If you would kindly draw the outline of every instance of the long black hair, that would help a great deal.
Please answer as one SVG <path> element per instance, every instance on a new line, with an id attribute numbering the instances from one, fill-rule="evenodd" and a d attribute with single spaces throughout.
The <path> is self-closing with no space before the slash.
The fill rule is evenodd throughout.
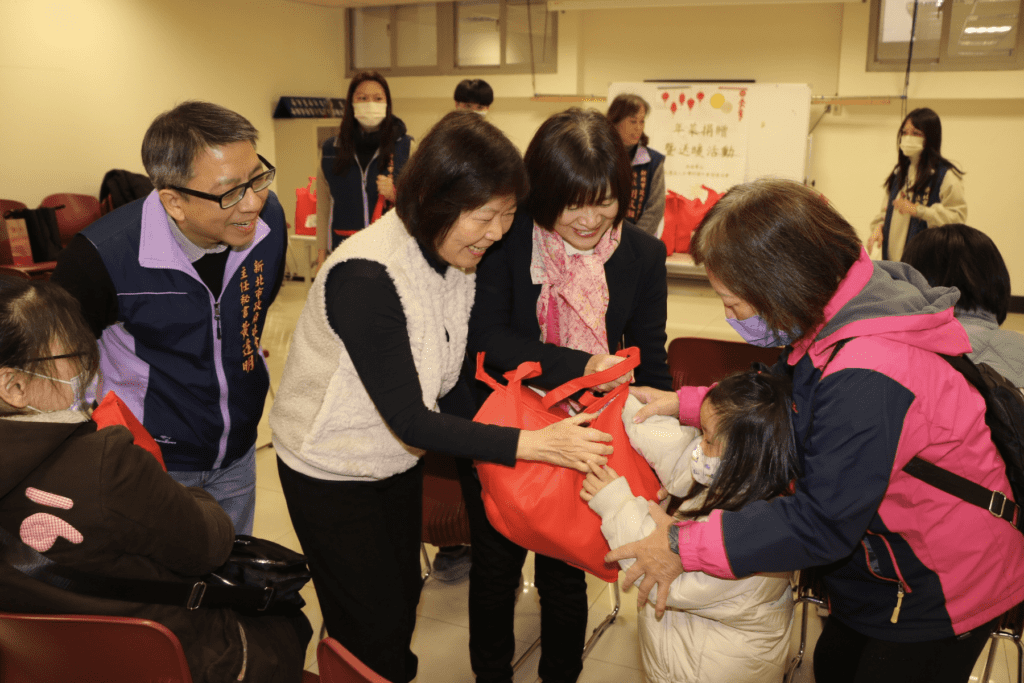
<path id="1" fill-rule="evenodd" d="M 910 121 L 916 129 L 924 133 L 924 149 L 919 160 L 915 182 L 910 191 L 913 200 L 921 199 L 928 189 L 932 175 L 942 165 L 948 166 L 959 175 L 964 175 L 961 170 L 941 155 L 942 133 L 941 121 L 937 113 L 929 108 L 918 108 L 911 111 L 901 124 L 897 136 L 897 147 L 901 139 L 906 122 Z M 905 184 L 911 160 L 898 148 L 898 160 L 893 170 L 882 185 L 891 193 L 893 187 L 901 187 Z"/>
<path id="2" fill-rule="evenodd" d="M 350 83 L 338 135 L 337 155 L 334 165 L 334 172 L 338 175 L 344 175 L 355 159 L 355 149 L 359 127 L 354 115 L 353 100 L 355 91 L 360 84 L 366 81 L 374 81 L 382 85 L 386 98 L 386 115 L 380 126 L 380 138 L 379 169 L 387 169 L 393 154 L 395 139 L 394 130 L 395 120 L 392 109 L 392 99 L 386 79 L 378 71 L 363 71 L 356 74 Z"/>
<path id="3" fill-rule="evenodd" d="M 721 461 L 710 485 L 706 487 L 695 482 L 682 501 L 688 501 L 706 490 L 706 496 L 698 508 L 679 512 L 686 518 L 703 517 L 716 509 L 735 511 L 754 501 L 765 500 L 789 493 L 793 482 L 801 474 L 790 420 L 791 384 L 788 377 L 771 373 L 765 366 L 761 368 L 734 374 L 726 378 L 709 391 L 705 399 L 713 408 L 717 417 L 717 440 L 722 441 Z"/>

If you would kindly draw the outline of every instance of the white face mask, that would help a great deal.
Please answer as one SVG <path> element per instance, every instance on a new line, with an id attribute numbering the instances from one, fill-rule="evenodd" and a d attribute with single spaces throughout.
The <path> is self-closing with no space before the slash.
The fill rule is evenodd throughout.
<path id="1" fill-rule="evenodd" d="M 67 384 L 72 387 L 73 395 L 71 404 L 63 409 L 73 409 L 80 410 L 83 406 L 85 402 L 84 396 L 85 392 L 84 375 L 79 375 L 69 380 L 65 380 L 33 372 L 24 371 L 29 374 L 56 382 Z M 45 411 L 30 405 L 26 404 L 26 408 L 39 413 L 50 412 L 55 411 Z"/>
<path id="2" fill-rule="evenodd" d="M 924 138 L 917 136 L 910 136 L 906 135 L 901 138 L 899 146 L 904 155 L 913 158 L 918 156 L 923 152 L 924 146 Z"/>
<path id="3" fill-rule="evenodd" d="M 705 455 L 702 448 L 702 444 L 698 444 L 692 453 L 691 460 L 691 473 L 694 481 L 705 486 L 710 486 L 713 480 L 721 461 L 721 458 L 709 457 Z"/>
<path id="4" fill-rule="evenodd" d="M 354 115 L 357 121 L 366 129 L 371 131 L 376 129 L 385 118 L 387 110 L 387 102 L 354 102 L 353 107 Z"/>

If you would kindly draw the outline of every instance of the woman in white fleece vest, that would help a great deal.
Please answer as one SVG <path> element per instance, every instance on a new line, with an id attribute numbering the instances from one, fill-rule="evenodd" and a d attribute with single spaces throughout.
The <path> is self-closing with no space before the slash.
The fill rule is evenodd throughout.
<path id="1" fill-rule="evenodd" d="M 590 463 L 603 464 L 611 450 L 608 434 L 580 426 L 582 415 L 534 432 L 480 424 L 438 411 L 458 413 L 473 401 L 468 384 L 460 379 L 475 288 L 475 268 L 486 249 L 502 238 L 527 190 L 527 177 L 519 152 L 497 128 L 471 112 L 450 112 L 428 133 L 398 179 L 397 208 L 341 244 L 328 259 L 312 287 L 294 333 L 282 380 L 270 417 L 281 480 L 293 525 L 307 556 L 327 630 L 373 670 L 393 683 L 404 683 L 416 677 L 417 659 L 410 648 L 421 584 L 419 558 L 422 500 L 422 454 L 430 450 L 514 466 L 516 459 L 537 460 L 588 471 Z"/>

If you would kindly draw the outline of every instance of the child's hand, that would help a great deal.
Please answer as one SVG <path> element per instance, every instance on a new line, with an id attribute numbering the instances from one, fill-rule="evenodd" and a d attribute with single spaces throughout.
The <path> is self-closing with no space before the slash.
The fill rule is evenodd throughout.
<path id="1" fill-rule="evenodd" d="M 601 467 L 591 464 L 591 470 L 587 475 L 583 483 L 583 488 L 579 494 L 584 501 L 588 502 L 602 489 L 609 483 L 620 476 L 611 468 L 607 466 Z"/>

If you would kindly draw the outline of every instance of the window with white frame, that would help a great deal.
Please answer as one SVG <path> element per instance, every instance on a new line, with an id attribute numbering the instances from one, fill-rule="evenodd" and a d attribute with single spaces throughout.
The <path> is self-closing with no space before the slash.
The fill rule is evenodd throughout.
<path id="1" fill-rule="evenodd" d="M 867 70 L 872 71 L 899 71 L 906 70 L 912 35 L 913 45 L 911 71 L 999 70 L 1024 69 L 1024 32 L 1019 29 L 1024 0 L 872 0 Z"/>
<path id="2" fill-rule="evenodd" d="M 348 12 L 347 70 L 350 75 L 359 70 L 374 69 L 388 75 L 424 75 L 510 73 L 554 73 L 557 69 L 557 16 L 542 0 L 457 0 L 453 2 L 352 8 Z"/>

